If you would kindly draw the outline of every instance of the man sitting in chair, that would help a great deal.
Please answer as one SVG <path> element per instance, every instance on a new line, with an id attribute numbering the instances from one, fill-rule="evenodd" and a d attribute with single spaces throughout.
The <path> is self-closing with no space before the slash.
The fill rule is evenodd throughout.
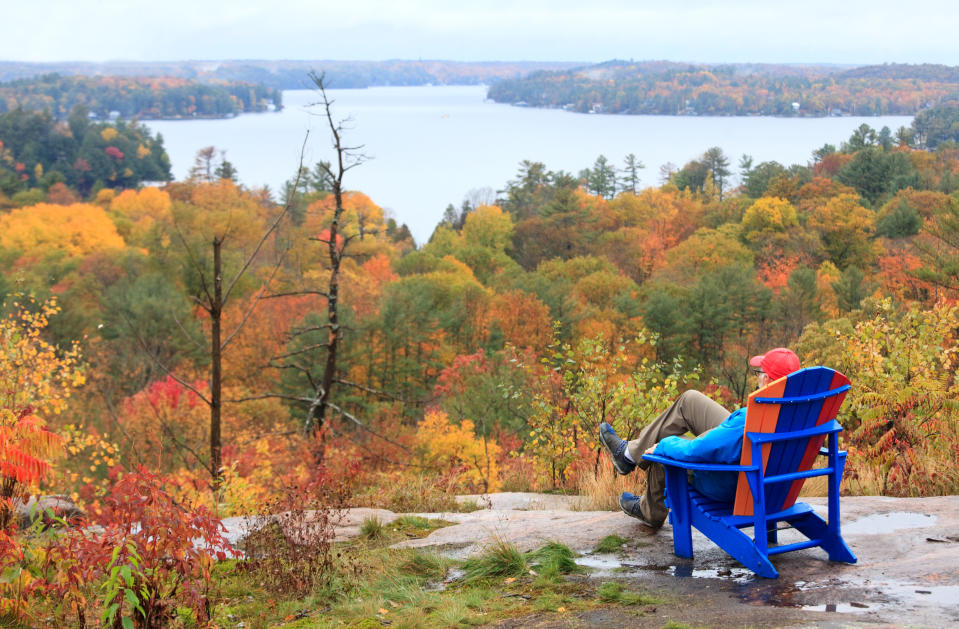
<path id="1" fill-rule="evenodd" d="M 643 453 L 652 453 L 687 462 L 738 464 L 742 453 L 746 408 L 740 408 L 731 414 L 721 405 L 695 390 L 689 390 L 679 396 L 671 406 L 643 429 L 637 439 L 627 441 L 620 439 L 608 423 L 600 423 L 599 440 L 610 454 L 614 468 L 620 475 L 626 475 L 638 467 L 646 471 L 647 488 L 644 497 L 625 492 L 621 495 L 619 503 L 623 511 L 653 529 L 661 528 L 668 513 L 665 503 L 665 472 L 662 465 L 642 460 Z M 776 348 L 749 360 L 758 376 L 758 389 L 801 368 L 795 352 L 785 348 Z M 736 493 L 738 473 L 697 471 L 693 478 L 693 486 L 701 493 L 718 501 L 732 501 Z M 679 437 L 688 432 L 697 437 L 691 440 Z"/>

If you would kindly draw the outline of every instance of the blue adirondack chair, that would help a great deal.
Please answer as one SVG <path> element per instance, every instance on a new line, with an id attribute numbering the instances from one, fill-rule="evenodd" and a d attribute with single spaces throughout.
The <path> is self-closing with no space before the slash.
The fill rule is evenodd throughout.
<path id="1" fill-rule="evenodd" d="M 846 454 L 838 448 L 838 435 L 842 428 L 835 418 L 850 385 L 844 374 L 824 367 L 812 367 L 797 371 L 770 384 L 749 396 L 742 455 L 739 465 L 701 464 L 684 462 L 657 455 L 643 455 L 644 459 L 665 465 L 666 474 L 666 498 L 673 530 L 675 555 L 689 558 L 693 556 L 691 526 L 697 529 L 733 557 L 760 576 L 776 579 L 778 574 L 769 559 L 770 555 L 820 546 L 833 561 L 856 563 L 856 558 L 842 539 L 840 531 L 839 490 Z M 740 475 L 735 500 L 731 503 L 719 503 L 697 492 L 688 481 L 688 470 L 738 471 Z M 828 476 L 828 519 L 824 520 L 806 503 L 795 503 L 804 480 L 814 476 Z M 778 522 L 786 522 L 809 539 L 797 543 L 776 545 Z M 817 455 L 827 456 L 827 465 L 820 469 L 811 469 Z M 753 529 L 752 537 L 741 529 Z"/>

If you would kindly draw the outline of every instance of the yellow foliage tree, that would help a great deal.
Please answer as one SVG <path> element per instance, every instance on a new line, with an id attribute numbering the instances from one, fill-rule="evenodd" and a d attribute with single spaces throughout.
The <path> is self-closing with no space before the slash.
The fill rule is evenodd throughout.
<path id="1" fill-rule="evenodd" d="M 125 190 L 111 200 L 109 205 L 111 212 L 115 214 L 124 236 L 134 242 L 140 241 L 157 221 L 169 221 L 172 205 L 172 201 L 168 193 L 153 187 L 147 187 L 140 190 Z"/>
<path id="2" fill-rule="evenodd" d="M 0 217 L 0 248 L 18 250 L 25 255 L 41 254 L 53 249 L 62 250 L 73 256 L 84 256 L 94 252 L 125 247 L 125 243 L 113 223 L 102 208 L 91 204 L 76 204 L 65 206 L 41 203 L 36 205 L 18 209 Z"/>
<path id="3" fill-rule="evenodd" d="M 497 459 L 501 450 L 494 440 L 476 436 L 473 421 L 466 419 L 461 421 L 459 425 L 452 424 L 444 411 L 432 410 L 427 412 L 417 428 L 416 439 L 417 452 L 421 464 L 445 472 L 460 472 L 460 478 L 468 487 L 481 489 L 484 493 L 495 491 L 498 487 L 498 472 Z"/>
<path id="4" fill-rule="evenodd" d="M 798 225 L 797 212 L 791 203 L 785 199 L 776 197 L 763 197 L 758 199 L 745 211 L 742 221 L 745 237 L 749 242 L 757 242 L 774 234 L 784 232 L 789 228 Z"/>
<path id="5" fill-rule="evenodd" d="M 48 318 L 59 311 L 54 299 L 42 304 L 13 304 L 13 312 L 0 322 L 0 529 L 5 528 L 10 517 L 11 499 L 22 494 L 28 486 L 41 480 L 51 469 L 50 460 L 63 450 L 62 439 L 47 428 L 45 418 L 59 414 L 64 410 L 72 389 L 85 383 L 76 343 L 64 353 L 40 337 L 48 322 Z"/>

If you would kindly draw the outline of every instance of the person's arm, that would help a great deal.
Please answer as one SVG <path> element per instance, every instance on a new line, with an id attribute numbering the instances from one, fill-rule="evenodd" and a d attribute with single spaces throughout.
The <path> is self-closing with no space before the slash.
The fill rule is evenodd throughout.
<path id="1" fill-rule="evenodd" d="M 741 453 L 745 415 L 745 409 L 740 409 L 732 414 L 720 425 L 691 440 L 676 436 L 665 437 L 652 449 L 655 454 L 665 456 L 682 461 L 697 462 L 733 463 L 739 462 Z"/>

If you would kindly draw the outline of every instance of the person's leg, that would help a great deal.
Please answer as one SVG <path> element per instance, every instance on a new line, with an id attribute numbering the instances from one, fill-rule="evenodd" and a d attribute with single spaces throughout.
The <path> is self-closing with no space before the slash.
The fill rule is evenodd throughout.
<path id="1" fill-rule="evenodd" d="M 642 461 L 642 456 L 646 449 L 654 445 L 667 436 L 678 436 L 689 432 L 697 436 L 719 425 L 729 417 L 730 412 L 722 406 L 698 391 L 690 390 L 680 395 L 672 405 L 643 429 L 638 437 L 628 442 L 629 457 L 645 470 L 648 464 Z"/>
<path id="2" fill-rule="evenodd" d="M 719 425 L 729 417 L 729 411 L 703 394 L 693 389 L 684 393 L 663 413 L 652 421 L 640 434 L 638 438 L 628 442 L 628 449 L 630 456 L 638 466 L 646 470 L 646 491 L 638 506 L 644 520 L 658 528 L 665 520 L 669 511 L 665 505 L 665 472 L 662 465 L 643 461 L 642 456 L 646 449 L 654 445 L 667 436 L 678 436 L 689 432 L 697 436 Z"/>

